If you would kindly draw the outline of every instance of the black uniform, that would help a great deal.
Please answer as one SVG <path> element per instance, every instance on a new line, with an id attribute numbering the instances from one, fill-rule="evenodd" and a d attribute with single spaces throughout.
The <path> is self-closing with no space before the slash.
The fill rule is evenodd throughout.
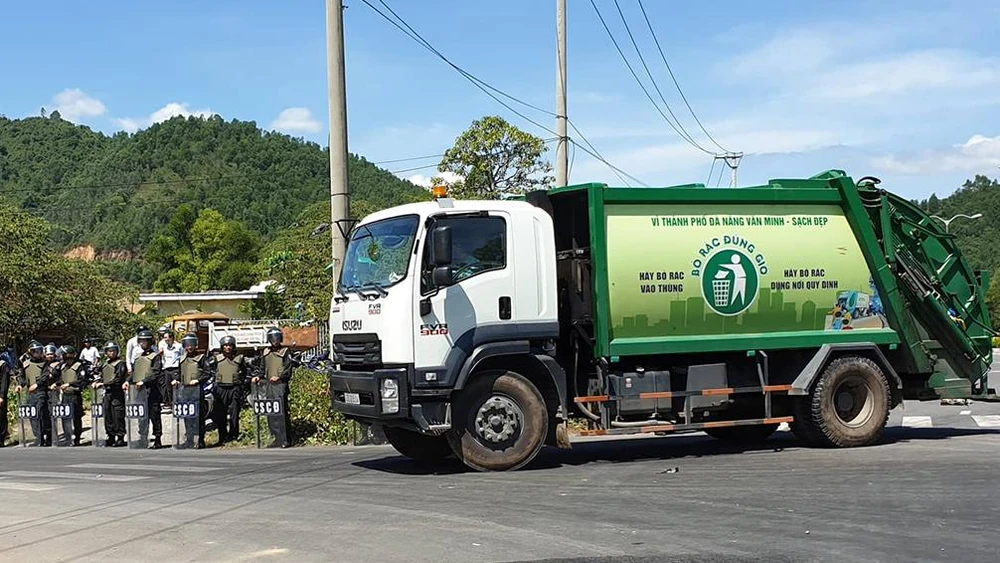
<path id="1" fill-rule="evenodd" d="M 201 391 L 215 374 L 215 358 L 209 354 L 185 355 L 180 363 L 179 368 L 171 378 L 171 382 L 177 380 L 182 386 L 193 387 L 189 382 L 193 380 L 199 381 L 195 386 Z M 204 448 L 205 424 L 208 406 L 207 401 L 203 393 L 199 393 L 200 398 L 198 428 L 198 448 Z M 185 438 L 188 443 L 192 443 L 193 435 L 193 429 L 188 425 L 188 433 Z"/>
<path id="2" fill-rule="evenodd" d="M 162 434 L 162 395 L 159 383 L 162 377 L 161 360 L 160 354 L 153 349 L 149 349 L 136 358 L 133 364 L 133 371 L 129 381 L 132 385 L 142 382 L 143 388 L 148 390 L 147 410 L 153 429 L 154 445 L 159 446 Z"/>
<path id="3" fill-rule="evenodd" d="M 51 382 L 58 385 L 65 384 L 69 386 L 64 390 L 64 394 L 69 395 L 74 406 L 74 418 L 73 423 L 74 445 L 80 445 L 83 429 L 83 390 L 90 384 L 89 375 L 92 365 L 85 360 L 77 358 L 70 361 L 61 361 Z"/>
<path id="4" fill-rule="evenodd" d="M 104 420 L 108 445 L 124 445 L 126 431 L 125 424 L 125 393 L 122 386 L 128 379 L 128 368 L 126 363 L 123 359 L 119 358 L 103 364 L 100 374 L 101 381 L 105 389 L 103 405 L 105 415 Z"/>
<path id="5" fill-rule="evenodd" d="M 35 436 L 35 445 L 51 446 L 51 414 L 49 410 L 48 389 L 51 374 L 44 359 L 36 360 L 26 353 L 21 359 L 21 369 L 20 384 L 28 394 L 27 405 L 36 407 L 39 416 L 31 421 L 32 429 Z M 34 390 L 30 390 L 32 386 L 36 386 Z"/>
<path id="6" fill-rule="evenodd" d="M 213 392 L 214 401 L 212 418 L 219 431 L 219 444 L 238 439 L 240 433 L 239 422 L 240 411 L 245 398 L 245 388 L 249 366 L 247 360 L 240 354 L 229 357 L 222 353 L 214 355 L 216 382 Z"/>
<path id="7" fill-rule="evenodd" d="M 4 447 L 8 434 L 8 416 L 9 405 L 7 405 L 10 382 L 14 375 L 14 366 L 10 365 L 8 358 L 0 354 L 0 447 Z"/>
<path id="8" fill-rule="evenodd" d="M 263 365 L 263 376 L 261 384 L 269 384 L 281 385 L 284 425 L 284 432 L 277 431 L 270 417 L 267 420 L 273 434 L 283 436 L 285 442 L 280 446 L 285 447 L 290 446 L 290 418 L 288 396 L 289 398 L 289 385 L 296 362 L 293 358 L 290 350 L 283 346 L 279 348 L 267 348 L 260 358 Z M 270 378 L 278 378 L 278 383 L 272 383 Z"/>

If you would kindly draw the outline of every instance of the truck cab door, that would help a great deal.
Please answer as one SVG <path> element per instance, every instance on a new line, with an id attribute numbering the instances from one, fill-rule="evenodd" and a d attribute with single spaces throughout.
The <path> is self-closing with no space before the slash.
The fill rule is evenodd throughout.
<path id="1" fill-rule="evenodd" d="M 515 286 L 511 220 L 505 212 L 478 212 L 473 214 L 441 215 L 431 217 L 424 235 L 417 290 L 419 297 L 414 301 L 415 335 L 414 350 L 416 387 L 451 387 L 465 359 L 475 346 L 484 341 L 502 339 L 505 327 L 510 328 Z M 434 287 L 430 247 L 433 229 L 443 226 L 450 227 L 452 244 L 452 282 L 446 286 Z"/>

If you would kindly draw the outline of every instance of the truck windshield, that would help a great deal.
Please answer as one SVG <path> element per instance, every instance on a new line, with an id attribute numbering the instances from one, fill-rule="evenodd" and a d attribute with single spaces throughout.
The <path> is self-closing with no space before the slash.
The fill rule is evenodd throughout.
<path id="1" fill-rule="evenodd" d="M 373 289 L 380 290 L 393 285 L 406 277 L 419 219 L 418 215 L 408 215 L 379 221 L 357 227 L 352 236 L 347 249 L 339 287 L 342 291 L 356 289 Z"/>

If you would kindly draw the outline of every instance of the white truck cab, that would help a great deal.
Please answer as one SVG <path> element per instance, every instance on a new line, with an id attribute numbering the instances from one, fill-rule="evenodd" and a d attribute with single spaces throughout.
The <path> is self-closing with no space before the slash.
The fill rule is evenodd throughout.
<path id="1" fill-rule="evenodd" d="M 459 395 L 484 373 L 499 386 L 522 383 L 532 375 L 505 378 L 497 357 L 550 364 L 536 373 L 560 369 L 545 353 L 558 337 L 555 241 L 551 217 L 536 206 L 520 201 L 460 201 L 442 197 L 433 201 L 400 206 L 369 215 L 353 229 L 330 313 L 330 351 L 336 369 L 331 376 L 332 406 L 349 417 L 382 424 L 391 443 L 404 454 L 421 459 L 462 452 L 463 432 L 450 432 L 456 415 L 478 417 L 469 424 L 480 431 L 472 438 L 476 446 L 496 447 L 495 451 L 479 451 L 470 465 L 488 467 L 510 457 L 504 450 L 526 448 L 527 461 L 544 443 L 550 418 L 545 401 L 535 387 L 551 388 L 554 384 L 531 385 L 531 400 L 541 404 L 541 412 L 525 412 L 526 406 L 491 390 L 461 399 Z"/>

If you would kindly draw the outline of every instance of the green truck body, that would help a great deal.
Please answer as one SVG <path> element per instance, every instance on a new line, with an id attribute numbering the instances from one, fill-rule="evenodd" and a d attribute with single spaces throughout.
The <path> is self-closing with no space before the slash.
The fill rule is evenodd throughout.
<path id="1" fill-rule="evenodd" d="M 969 397 L 987 392 L 986 379 L 992 360 L 990 321 L 985 301 L 988 278 L 972 269 L 937 221 L 906 200 L 877 188 L 875 182 L 856 184 L 841 171 L 832 171 L 807 179 L 773 180 L 764 186 L 712 189 L 699 185 L 664 188 L 612 188 L 598 183 L 551 190 L 547 195 L 555 208 L 585 196 L 589 213 L 591 259 L 596 266 L 594 280 L 594 354 L 596 358 L 764 350 L 812 349 L 827 344 L 871 343 L 882 347 L 898 374 L 914 378 L 912 398 L 929 396 L 922 380 L 943 397 Z"/>

